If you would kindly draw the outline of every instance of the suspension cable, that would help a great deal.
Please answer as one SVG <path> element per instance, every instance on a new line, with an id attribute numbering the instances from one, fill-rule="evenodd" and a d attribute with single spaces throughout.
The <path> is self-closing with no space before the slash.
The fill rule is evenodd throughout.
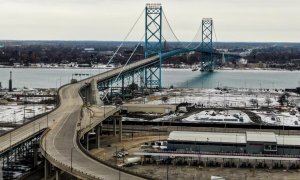
<path id="1" fill-rule="evenodd" d="M 167 24 L 170 29 L 172 34 L 174 35 L 175 39 L 179 42 L 182 47 L 184 47 L 182 42 L 181 42 L 177 36 L 174 32 L 164 12 L 165 11 L 162 11 L 164 19 L 166 20 Z"/>
<path id="2" fill-rule="evenodd" d="M 197 38 L 199 34 L 201 29 L 201 24 L 198 28 L 196 33 L 191 42 L 186 46 L 183 48 L 187 48 L 195 41 L 196 41 Z M 196 48 L 198 46 L 197 44 Z M 192 49 L 194 49 L 193 47 Z M 201 42 L 200 41 L 200 43 L 201 43 Z"/>
<path id="3" fill-rule="evenodd" d="M 133 56 L 137 49 L 140 45 L 142 41 L 142 40 L 145 36 L 145 34 L 144 34 L 139 41 L 139 42 L 134 49 L 130 56 L 127 60 L 126 62 L 119 73 L 115 79 L 112 83 L 112 84 L 117 81 L 119 77 L 123 72 L 125 68 Z M 103 100 L 105 99 L 108 93 L 108 90 L 105 94 L 105 96 L 101 99 Z"/>
<path id="4" fill-rule="evenodd" d="M 214 25 L 212 25 L 213 27 L 213 32 L 215 36 L 216 40 L 217 43 L 218 41 L 217 36 Z"/>
<path id="5" fill-rule="evenodd" d="M 124 43 L 127 39 L 134 28 L 140 19 L 141 17 L 144 13 L 145 9 L 143 9 L 143 10 L 140 15 L 139 15 L 137 19 L 133 25 L 130 29 L 128 33 L 127 33 L 125 37 L 121 43 L 118 47 L 116 51 L 115 51 L 113 55 L 109 60 L 106 66 L 108 66 L 116 55 L 120 49 L 123 45 Z"/>

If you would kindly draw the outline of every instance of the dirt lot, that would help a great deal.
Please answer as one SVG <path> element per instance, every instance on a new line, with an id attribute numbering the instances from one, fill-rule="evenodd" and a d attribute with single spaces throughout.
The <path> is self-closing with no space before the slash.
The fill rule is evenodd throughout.
<path id="1" fill-rule="evenodd" d="M 184 179 L 185 180 L 210 180 L 211 176 L 220 176 L 226 178 L 226 180 L 298 180 L 300 177 L 300 172 L 294 171 L 277 170 L 259 169 L 223 168 L 201 168 L 193 166 L 174 166 L 170 165 L 168 170 L 169 174 L 169 179 L 176 180 Z M 156 179 L 167 179 L 167 165 L 136 165 L 131 167 L 134 171 L 151 176 Z"/>
<path id="2" fill-rule="evenodd" d="M 208 167 L 186 166 L 177 166 L 169 165 L 167 170 L 167 165 L 145 164 L 143 165 L 135 165 L 130 167 L 126 167 L 127 169 L 147 175 L 156 179 L 164 180 L 167 179 L 167 173 L 168 171 L 168 178 L 172 180 L 210 180 L 211 176 L 219 176 L 224 177 L 228 180 L 300 180 L 300 172 L 293 170 L 287 171 L 283 169 L 276 169 L 268 170 L 270 169 L 229 168 L 213 167 L 215 168 Z M 150 141 L 158 140 L 162 140 L 167 138 L 167 136 L 141 136 L 132 138 L 132 137 L 123 137 L 123 143 L 118 143 L 117 137 L 107 136 L 102 139 L 102 148 L 98 149 L 94 149 L 91 151 L 94 155 L 111 163 L 114 164 L 116 163 L 116 159 L 112 155 L 115 151 L 117 146 L 117 149 L 125 148 L 129 153 L 129 157 L 131 154 L 139 149 L 140 145 Z M 107 147 L 107 144 L 111 144 L 111 147 Z M 123 162 L 119 158 L 118 163 Z"/>

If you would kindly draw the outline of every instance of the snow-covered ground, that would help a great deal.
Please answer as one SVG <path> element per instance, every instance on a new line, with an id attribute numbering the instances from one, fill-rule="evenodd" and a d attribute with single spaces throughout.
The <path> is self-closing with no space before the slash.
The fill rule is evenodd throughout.
<path id="1" fill-rule="evenodd" d="M 212 110 L 210 111 L 202 111 L 199 113 L 195 114 L 183 119 L 182 121 L 185 122 L 196 122 L 194 123 L 201 122 L 206 122 L 225 123 L 252 123 L 252 122 L 248 116 L 248 115 L 241 111 L 235 110 L 221 111 L 217 112 Z"/>
<path id="2" fill-rule="evenodd" d="M 278 113 L 262 111 L 252 111 L 261 117 L 262 121 L 266 122 L 266 123 L 278 125 L 291 126 L 300 126 L 300 114 L 298 113 L 294 115 L 293 115 L 288 112 L 284 112 Z"/>
<path id="3" fill-rule="evenodd" d="M 240 88 L 232 88 L 227 90 L 209 89 L 167 89 L 163 91 L 155 93 L 145 98 L 136 98 L 132 103 L 161 104 L 172 104 L 189 103 L 194 104 L 199 107 L 211 108 L 218 107 L 220 108 L 225 107 L 254 108 L 261 107 L 280 108 L 279 98 L 285 93 L 281 90 L 275 90 Z M 250 123 L 252 122 L 248 116 L 242 112 L 233 111 L 231 112 L 222 112 L 216 115 L 211 116 L 211 112 L 203 111 L 199 113 L 183 119 L 183 122 L 227 122 L 240 123 L 240 120 L 236 121 L 237 118 L 233 117 L 233 114 L 237 114 L 242 117 L 244 123 Z M 295 107 L 296 113 L 295 115 L 290 114 L 288 109 L 284 112 L 274 114 L 261 111 L 253 111 L 258 114 L 264 122 L 271 124 L 294 126 L 300 126 L 300 114 Z M 300 99 L 299 95 L 293 93 L 289 93 L 288 101 L 298 107 L 300 107 Z M 161 98 L 165 96 L 169 97 L 167 101 L 163 102 Z M 257 100 L 257 104 L 253 104 L 253 100 Z"/>
<path id="4" fill-rule="evenodd" d="M 265 91 L 258 89 L 236 89 L 227 91 L 223 91 L 214 89 L 180 89 L 178 90 L 168 90 L 161 92 L 156 93 L 152 96 L 149 97 L 144 101 L 148 104 L 174 104 L 185 103 L 185 102 L 199 105 L 205 107 L 255 107 L 251 102 L 252 98 L 253 99 L 257 100 L 259 106 L 267 106 L 272 107 L 279 106 L 278 99 L 283 93 L 282 91 L 276 92 L 278 91 Z M 168 96 L 168 101 L 164 103 L 161 99 L 162 96 Z M 294 95 L 289 98 L 294 98 L 294 101 L 299 101 L 300 98 Z M 269 99 L 269 104 L 267 104 L 266 99 Z"/>
<path id="5" fill-rule="evenodd" d="M 151 121 L 155 122 L 168 121 L 172 121 L 174 118 L 184 115 L 183 113 L 178 113 L 180 114 L 173 114 L 162 116 L 164 117 L 156 118 L 151 120 L 147 120 L 139 118 L 125 117 L 122 118 L 123 121 Z M 147 116 L 156 115 L 154 114 L 147 114 Z"/>
<path id="6" fill-rule="evenodd" d="M 23 121 L 24 117 L 24 111 L 25 113 L 25 118 L 27 119 L 35 116 L 49 111 L 53 109 L 54 107 L 53 105 L 49 105 L 49 106 L 37 104 L 33 104 L 31 105 L 0 105 L 0 121 L 3 122 L 13 122 L 11 123 L 19 122 Z"/>

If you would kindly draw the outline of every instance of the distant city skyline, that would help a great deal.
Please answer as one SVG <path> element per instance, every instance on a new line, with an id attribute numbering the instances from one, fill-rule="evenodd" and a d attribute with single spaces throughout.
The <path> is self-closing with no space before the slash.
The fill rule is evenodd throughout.
<path id="1" fill-rule="evenodd" d="M 207 17 L 213 18 L 218 42 L 300 42 L 300 25 L 299 21 L 300 13 L 299 9 L 300 5 L 300 1 L 296 0 L 243 0 L 184 0 L 157 1 L 141 0 L 83 0 L 0 0 L 0 15 L 1 19 L 0 24 L 0 40 L 83 40 L 106 41 L 122 41 L 129 30 L 144 8 L 147 3 L 161 3 L 165 13 L 175 33 L 181 41 L 191 41 L 193 38 L 201 22 L 202 18 Z M 138 41 L 144 32 L 144 15 L 142 17 L 134 31 L 128 40 L 133 41 Z"/>

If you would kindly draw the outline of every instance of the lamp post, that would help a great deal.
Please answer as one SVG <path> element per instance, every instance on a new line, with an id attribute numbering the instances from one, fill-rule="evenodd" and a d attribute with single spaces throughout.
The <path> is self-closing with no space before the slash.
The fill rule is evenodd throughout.
<path id="1" fill-rule="evenodd" d="M 73 149 L 76 147 L 72 147 L 71 150 L 71 173 L 73 169 L 72 162 L 73 164 Z"/>
<path id="2" fill-rule="evenodd" d="M 236 150 L 236 154 L 237 152 L 237 133 L 236 136 L 236 149 L 235 147 Z"/>
<path id="3" fill-rule="evenodd" d="M 285 133 L 284 132 L 284 115 L 283 118 L 283 154 L 285 154 L 284 140 Z"/>
<path id="4" fill-rule="evenodd" d="M 48 122 L 48 113 L 47 116 L 47 129 L 49 127 Z"/>
<path id="5" fill-rule="evenodd" d="M 104 115 L 103 113 L 104 119 L 106 115 L 104 114 L 106 113 L 105 110 L 105 105 L 103 101 Z"/>
<path id="6" fill-rule="evenodd" d="M 12 141 L 11 136 L 11 132 L 9 133 L 10 135 L 10 147 L 11 149 Z"/>
<path id="7" fill-rule="evenodd" d="M 45 157 L 47 157 L 47 144 L 46 146 L 47 142 L 47 132 L 45 135 Z"/>
<path id="8" fill-rule="evenodd" d="M 168 176 L 169 172 L 169 165 L 167 161 L 167 180 L 169 180 L 169 174 Z"/>

